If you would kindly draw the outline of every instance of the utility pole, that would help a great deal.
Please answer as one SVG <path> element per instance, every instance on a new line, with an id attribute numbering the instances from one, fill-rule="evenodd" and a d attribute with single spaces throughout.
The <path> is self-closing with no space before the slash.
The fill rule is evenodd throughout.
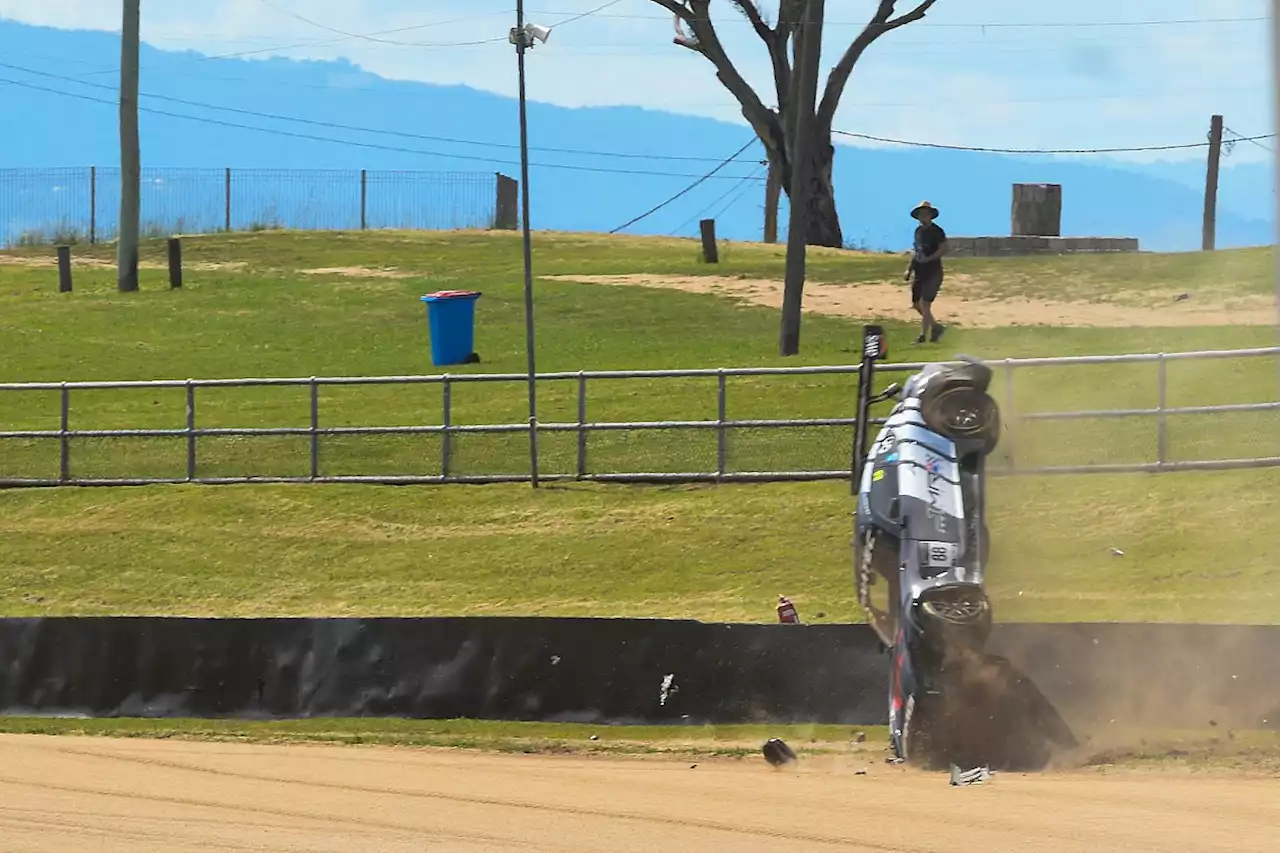
<path id="1" fill-rule="evenodd" d="M 813 162 L 811 143 L 822 41 L 824 0 L 808 0 L 799 33 L 800 45 L 797 115 L 796 131 L 792 153 L 788 242 L 780 340 L 780 355 L 786 356 L 799 354 L 801 313 L 806 270 L 807 235 L 810 218 L 811 175 Z"/>
<path id="2" fill-rule="evenodd" d="M 138 92 L 140 25 L 140 0 L 123 0 L 123 14 L 121 52 L 121 73 L 119 99 L 119 115 L 121 186 L 117 260 L 119 292 L 138 291 L 138 271 L 140 203 L 140 149 L 138 123 Z"/>
<path id="3" fill-rule="evenodd" d="M 1222 115 L 1212 115 L 1211 123 L 1206 179 L 1202 235 L 1202 251 L 1214 251 L 1216 242 L 1216 212 L 1221 152 L 1224 124 Z"/>
<path id="4" fill-rule="evenodd" d="M 777 168 L 773 163 L 768 162 L 768 176 L 766 186 L 763 242 L 767 244 L 777 244 L 777 222 L 781 188 L 780 179 Z"/>
<path id="5" fill-rule="evenodd" d="M 537 380 L 535 354 L 535 332 L 532 266 L 528 148 L 528 132 L 526 98 L 526 76 L 525 55 L 530 43 L 530 37 L 526 30 L 523 0 L 516 0 L 516 27 L 512 32 L 512 39 L 517 47 L 518 72 L 519 130 L 520 136 L 522 223 L 524 304 L 525 314 L 530 470 L 531 484 L 534 489 L 539 488 L 539 464 L 538 425 L 536 405 Z"/>
<path id="6" fill-rule="evenodd" d="M 1280 133 L 1280 0 L 1271 0 L 1271 25 L 1272 79 L 1273 119 L 1277 122 L 1273 129 Z M 1280 251 L 1275 251 L 1276 303 L 1276 327 L 1280 332 Z M 1280 246 L 1280 192 L 1276 192 L 1275 210 L 1277 237 L 1276 243 Z M 1275 159 L 1276 175 L 1280 175 L 1280 145 L 1275 146 Z M 1277 368 L 1280 369 L 1280 358 L 1277 358 Z"/>

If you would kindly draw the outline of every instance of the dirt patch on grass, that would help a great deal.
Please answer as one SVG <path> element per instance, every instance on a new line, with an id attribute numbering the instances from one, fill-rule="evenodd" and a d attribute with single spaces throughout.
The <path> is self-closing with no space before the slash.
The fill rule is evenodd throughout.
<path id="1" fill-rule="evenodd" d="M 57 266 L 57 257 L 0 255 L 0 266 L 6 265 L 33 268 L 52 268 Z M 223 270 L 232 271 L 247 268 L 246 262 L 195 262 L 185 261 L 182 267 L 188 271 L 218 271 Z M 72 261 L 73 268 L 105 269 L 116 269 L 116 261 L 87 257 L 76 257 L 73 252 Z M 164 262 L 140 260 L 139 269 L 158 270 L 166 270 L 169 266 Z"/>
<path id="2" fill-rule="evenodd" d="M 939 319 L 975 328 L 992 328 L 1025 325 L 1037 325 L 1115 328 L 1228 325 L 1271 325 L 1274 321 L 1274 299 L 1263 296 L 1225 297 L 1159 290 L 1119 293 L 1116 298 L 1091 301 L 1017 297 L 991 298 L 983 281 L 971 276 L 949 275 L 934 308 Z M 911 321 L 919 318 L 910 305 L 910 288 L 905 282 L 889 283 L 840 284 L 809 281 L 805 289 L 805 311 L 816 314 Z M 781 308 L 783 282 L 776 280 L 704 276 L 638 275 L 576 275 L 542 276 L 548 280 L 607 285 L 636 286 L 712 294 L 757 305 Z"/>
<path id="3" fill-rule="evenodd" d="M 329 267 L 299 270 L 302 275 L 334 275 L 351 278 L 375 278 L 396 279 L 409 278 L 413 274 L 392 268 L 378 269 L 359 267 Z"/>

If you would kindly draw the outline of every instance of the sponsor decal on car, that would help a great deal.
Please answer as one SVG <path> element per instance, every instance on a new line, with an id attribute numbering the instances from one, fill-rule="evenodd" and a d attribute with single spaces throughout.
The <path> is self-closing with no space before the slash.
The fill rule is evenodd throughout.
<path id="1" fill-rule="evenodd" d="M 929 455 L 926 460 L 925 467 L 927 474 L 927 485 L 929 497 L 927 515 L 933 521 L 935 530 L 939 533 L 945 533 L 947 515 L 940 505 L 941 495 L 941 460 Z"/>

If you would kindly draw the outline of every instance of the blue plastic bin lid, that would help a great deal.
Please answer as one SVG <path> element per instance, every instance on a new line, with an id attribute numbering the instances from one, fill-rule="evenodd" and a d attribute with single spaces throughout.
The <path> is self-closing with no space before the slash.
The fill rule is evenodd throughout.
<path id="1" fill-rule="evenodd" d="M 480 292 L 467 290 L 447 290 L 445 291 L 439 291 L 422 296 L 421 300 L 425 302 L 453 299 L 471 299 L 478 298 L 481 294 Z"/>

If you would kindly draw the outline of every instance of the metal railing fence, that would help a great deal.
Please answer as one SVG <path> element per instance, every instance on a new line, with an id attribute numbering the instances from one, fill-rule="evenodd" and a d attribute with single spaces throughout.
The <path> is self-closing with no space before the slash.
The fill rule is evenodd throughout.
<path id="1" fill-rule="evenodd" d="M 485 473 L 461 471 L 458 442 L 481 436 L 528 435 L 529 423 L 461 423 L 456 416 L 454 394 L 460 386 L 527 383 L 526 374 L 434 375 L 0 383 L 0 428 L 5 426 L 5 412 L 24 412 L 11 404 L 14 395 L 41 392 L 58 394 L 58 426 L 54 429 L 0 429 L 0 486 L 129 485 L 170 483 L 343 482 L 403 484 L 529 482 L 529 456 L 516 448 L 499 459 L 485 457 Z M 719 482 L 848 480 L 853 456 L 853 394 L 844 410 L 826 418 L 730 418 L 731 381 L 751 377 L 856 377 L 860 367 L 840 366 L 565 372 L 539 374 L 540 387 L 570 385 L 576 418 L 536 424 L 539 435 L 568 437 L 570 446 L 553 455 L 539 479 L 632 482 Z M 1172 353 L 992 360 L 1006 431 L 990 467 L 998 475 L 1055 474 L 1220 470 L 1280 466 L 1280 401 L 1169 406 L 1169 366 L 1181 362 L 1280 357 L 1280 347 Z M 1038 368 L 1155 364 L 1155 406 L 1018 412 L 1015 405 L 1015 372 Z M 1135 421 L 1154 425 L 1153 436 L 1143 431 L 1139 444 L 1153 438 L 1152 457 L 1140 461 L 1019 464 L 1019 447 L 1034 424 L 1087 421 Z M 593 420 L 588 417 L 591 385 L 615 380 L 665 383 L 679 378 L 715 381 L 715 418 L 652 420 Z M 440 390 L 438 424 L 325 426 L 321 392 L 341 387 L 434 386 Z M 185 425 L 174 428 L 76 429 L 72 422 L 74 394 L 129 389 L 178 389 L 185 395 Z M 307 424 L 298 426 L 209 427 L 198 422 L 199 391 L 230 389 L 305 389 L 308 406 Z M 167 474 L 118 473 L 109 477 L 78 474 L 73 452 L 80 442 L 113 442 L 131 439 L 165 440 L 182 444 L 181 460 Z M 731 464 L 731 445 L 738 433 L 755 431 L 776 448 L 793 442 L 797 430 L 810 436 L 826 430 L 822 449 L 813 453 L 814 464 L 737 469 Z M 209 472 L 203 445 L 222 439 L 264 439 L 272 437 L 298 439 L 307 446 L 293 473 L 244 473 L 266 458 L 245 448 L 219 453 L 218 469 L 235 462 L 245 467 L 234 473 Z M 414 443 L 398 457 L 400 470 L 335 473 L 327 462 L 326 445 L 350 436 L 363 439 L 403 437 Z M 1188 434 L 1197 452 L 1225 444 L 1221 422 L 1204 432 L 1206 421 L 1235 415 L 1259 416 L 1237 437 L 1262 442 L 1252 455 L 1228 453 L 1220 458 L 1173 458 L 1170 449 L 1171 422 L 1185 417 L 1198 423 Z M 678 434 L 681 441 L 667 452 L 666 464 L 704 458 L 703 468 L 640 463 L 653 457 L 627 451 L 627 436 L 656 432 Z M 623 462 L 606 471 L 592 464 L 594 450 L 606 448 Z M 920 362 L 878 365 L 885 378 L 921 369 Z M 1098 454 L 1099 438 L 1086 434 L 1074 438 L 1087 454 Z M 119 453 L 117 463 L 153 468 L 147 457 Z M 9 466 L 45 468 L 45 474 L 22 474 Z M 56 465 L 45 467 L 49 445 L 56 446 Z"/>

